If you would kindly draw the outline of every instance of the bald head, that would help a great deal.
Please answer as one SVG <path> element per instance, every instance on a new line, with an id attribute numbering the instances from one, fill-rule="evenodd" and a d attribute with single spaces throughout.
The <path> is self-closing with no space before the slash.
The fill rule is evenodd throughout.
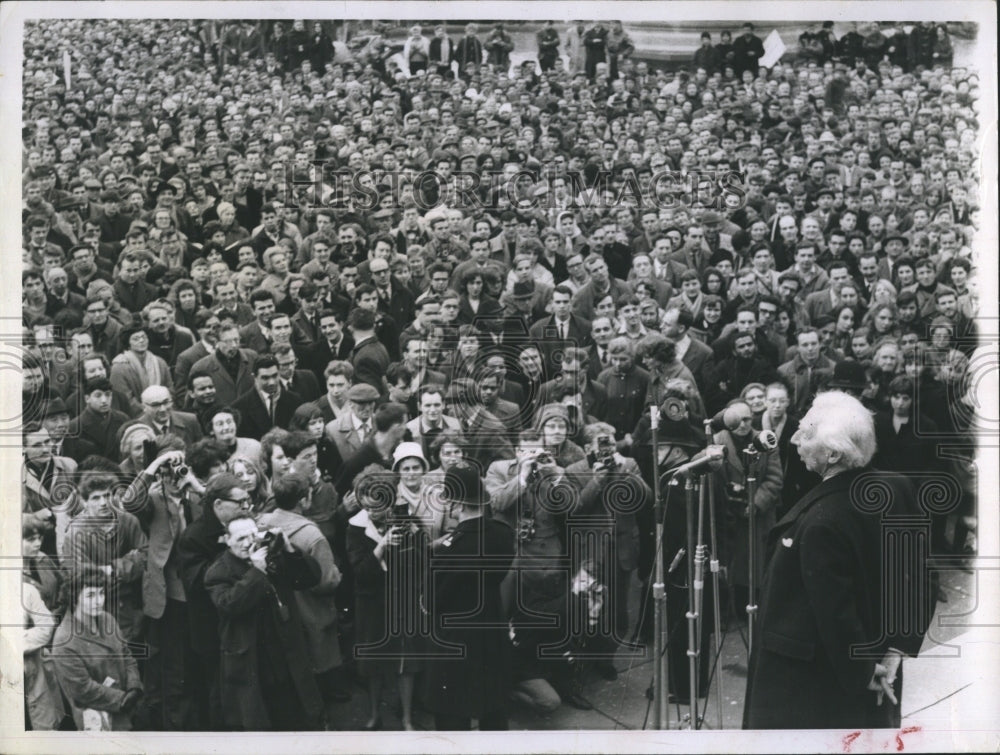
<path id="1" fill-rule="evenodd" d="M 154 385 L 146 388 L 141 395 L 141 399 L 145 413 L 152 417 L 154 421 L 160 424 L 164 424 L 168 422 L 170 413 L 172 409 L 172 399 L 169 391 L 165 386 Z"/>

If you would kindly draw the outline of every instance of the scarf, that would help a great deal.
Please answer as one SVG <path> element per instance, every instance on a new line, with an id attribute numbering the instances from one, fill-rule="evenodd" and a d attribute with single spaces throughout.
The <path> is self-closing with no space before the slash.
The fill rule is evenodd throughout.
<path id="1" fill-rule="evenodd" d="M 139 376 L 142 390 L 152 385 L 164 385 L 163 377 L 159 362 L 152 353 L 148 351 L 141 357 L 129 348 L 120 355 L 132 368 L 135 373 Z"/>

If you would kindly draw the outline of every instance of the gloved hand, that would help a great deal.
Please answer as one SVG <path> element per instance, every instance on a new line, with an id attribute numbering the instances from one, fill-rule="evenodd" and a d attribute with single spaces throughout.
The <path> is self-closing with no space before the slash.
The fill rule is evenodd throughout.
<path id="1" fill-rule="evenodd" d="M 131 714 L 137 705 L 142 695 L 142 691 L 136 687 L 127 691 L 121 701 L 120 705 L 121 711 L 127 714 Z"/>

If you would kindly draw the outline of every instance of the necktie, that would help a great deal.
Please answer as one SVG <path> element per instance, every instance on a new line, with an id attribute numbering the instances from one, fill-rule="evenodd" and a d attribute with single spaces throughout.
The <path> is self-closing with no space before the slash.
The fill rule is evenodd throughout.
<path id="1" fill-rule="evenodd" d="M 562 340 L 567 340 L 568 336 L 566 322 L 560 322 L 558 326 L 559 330 L 559 338 Z"/>
<path id="2" fill-rule="evenodd" d="M 600 349 L 600 359 L 603 366 L 607 366 L 608 360 L 606 349 Z"/>
<path id="3" fill-rule="evenodd" d="M 273 426 L 275 423 L 275 409 L 276 401 L 274 396 L 268 398 L 268 411 L 271 423 Z"/>

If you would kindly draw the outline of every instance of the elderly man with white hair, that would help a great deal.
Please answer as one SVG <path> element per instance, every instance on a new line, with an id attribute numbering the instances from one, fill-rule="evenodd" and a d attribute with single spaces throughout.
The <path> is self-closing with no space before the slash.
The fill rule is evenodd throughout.
<path id="1" fill-rule="evenodd" d="M 743 727 L 757 729 L 828 728 L 894 728 L 900 726 L 901 656 L 917 654 L 933 608 L 930 577 L 920 556 L 929 546 L 929 518 L 916 510 L 914 489 L 905 477 L 873 470 L 869 465 L 877 447 L 872 414 L 855 397 L 833 390 L 817 396 L 792 438 L 806 467 L 823 480 L 803 496 L 770 531 L 754 647 L 751 652 Z M 912 548 L 900 549 L 898 537 L 913 534 Z"/>

